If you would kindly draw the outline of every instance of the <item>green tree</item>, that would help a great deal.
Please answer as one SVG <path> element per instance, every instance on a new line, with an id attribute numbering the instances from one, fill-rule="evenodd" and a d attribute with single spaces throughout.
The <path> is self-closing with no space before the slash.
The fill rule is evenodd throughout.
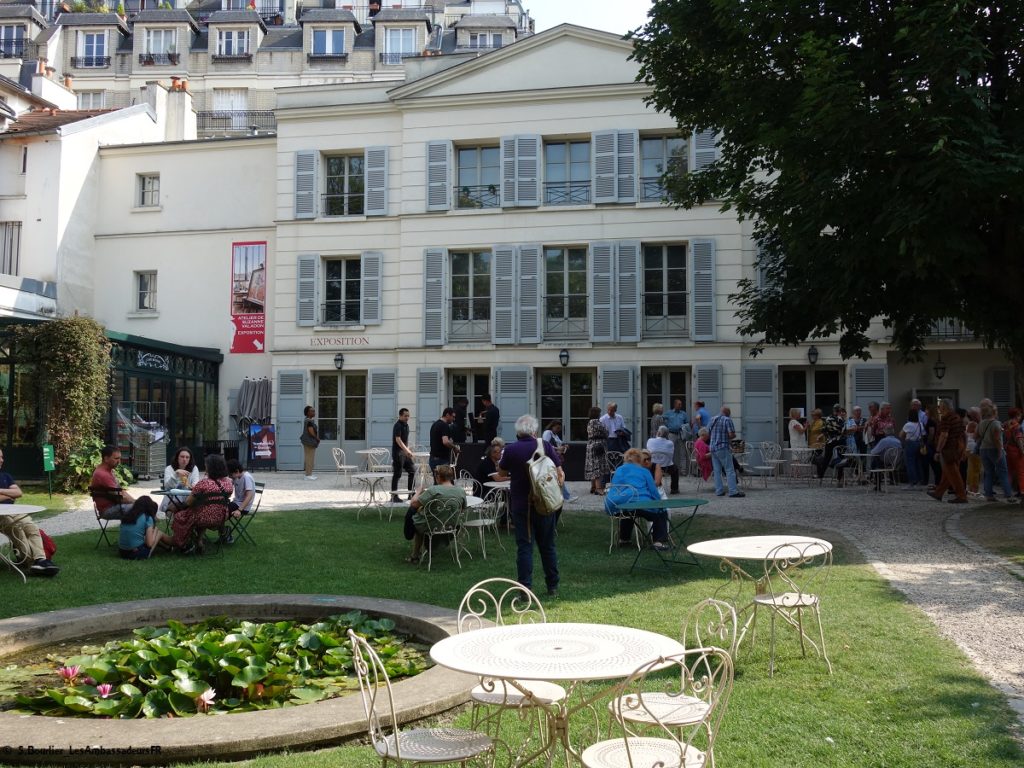
<path id="1" fill-rule="evenodd" d="M 640 80 L 652 87 L 649 103 L 674 117 L 682 131 L 720 130 L 720 159 L 704 172 L 665 178 L 670 201 L 686 208 L 714 198 L 753 223 L 764 287 L 746 280 L 734 296 L 742 332 L 765 344 L 794 344 L 838 334 L 843 357 L 866 356 L 868 323 L 879 317 L 890 330 L 896 347 L 907 358 L 918 357 L 932 321 L 959 318 L 990 345 L 1005 349 L 1020 374 L 1024 369 L 1024 135 L 1021 68 L 1024 4 L 895 0 L 870 3 L 810 3 L 797 0 L 655 0 L 647 25 L 634 33 Z"/>

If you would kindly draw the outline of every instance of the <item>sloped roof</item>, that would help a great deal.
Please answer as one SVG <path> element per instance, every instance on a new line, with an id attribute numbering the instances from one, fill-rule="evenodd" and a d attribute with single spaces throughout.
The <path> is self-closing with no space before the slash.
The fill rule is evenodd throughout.
<path id="1" fill-rule="evenodd" d="M 303 49 L 303 34 L 301 28 L 292 26 L 288 27 L 277 27 L 271 26 L 268 30 L 260 46 L 260 50 L 273 49 L 271 50 L 294 49 Z"/>
<path id="2" fill-rule="evenodd" d="M 429 27 L 430 20 L 428 14 L 424 11 L 412 9 L 383 9 L 374 16 L 372 20 L 374 24 L 381 22 L 406 22 L 410 21 L 423 22 Z"/>
<path id="3" fill-rule="evenodd" d="M 4 134 L 6 135 L 17 134 L 51 132 L 63 126 L 115 111 L 111 109 L 83 110 L 35 109 L 20 115 Z"/>
<path id="4" fill-rule="evenodd" d="M 374 26 L 370 25 L 356 36 L 353 46 L 353 48 L 375 48 L 375 31 Z"/>
<path id="5" fill-rule="evenodd" d="M 153 9 L 151 10 L 143 10 L 136 14 L 133 20 L 133 24 L 164 23 L 187 23 L 196 27 L 195 21 L 189 12 L 183 9 L 175 9 L 167 10 Z"/>
<path id="6" fill-rule="evenodd" d="M 116 13 L 61 13 L 56 19 L 55 24 L 61 26 L 115 26 L 127 34 L 128 31 L 124 23 Z"/>
<path id="7" fill-rule="evenodd" d="M 255 23 L 266 28 L 262 18 L 258 12 L 253 10 L 223 10 L 212 13 L 207 20 L 207 24 L 226 23 Z"/>
<path id="8" fill-rule="evenodd" d="M 304 11 L 298 21 L 299 25 L 311 22 L 338 22 L 342 23 L 347 22 L 356 23 L 358 29 L 362 29 L 352 11 L 340 9 L 326 9 L 314 8 Z"/>
<path id="9" fill-rule="evenodd" d="M 488 14 L 481 14 L 464 16 L 454 25 L 460 29 L 485 29 L 508 28 L 515 28 L 516 24 L 512 18 L 506 15 Z"/>
<path id="10" fill-rule="evenodd" d="M 12 4 L 4 4 L 0 6 L 0 18 L 30 18 L 42 27 L 48 26 L 46 21 L 32 5 Z"/>

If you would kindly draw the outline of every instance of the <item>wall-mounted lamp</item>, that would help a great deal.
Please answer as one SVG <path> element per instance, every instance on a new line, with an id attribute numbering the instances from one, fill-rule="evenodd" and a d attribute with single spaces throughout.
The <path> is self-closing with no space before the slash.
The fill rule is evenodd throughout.
<path id="1" fill-rule="evenodd" d="M 809 363 L 813 366 L 817 363 L 819 358 L 819 354 L 816 346 L 812 345 L 809 348 L 807 352 L 807 358 Z"/>
<path id="2" fill-rule="evenodd" d="M 562 348 L 557 356 L 562 367 L 567 367 L 570 359 L 570 354 L 567 348 Z"/>
<path id="3" fill-rule="evenodd" d="M 941 352 L 939 352 L 936 361 L 933 366 L 933 372 L 937 380 L 942 380 L 946 374 L 947 368 L 946 364 L 942 361 Z"/>
<path id="4" fill-rule="evenodd" d="M 335 369 L 339 371 L 343 369 L 344 363 L 344 355 L 341 353 L 339 353 L 334 356 L 333 360 Z"/>

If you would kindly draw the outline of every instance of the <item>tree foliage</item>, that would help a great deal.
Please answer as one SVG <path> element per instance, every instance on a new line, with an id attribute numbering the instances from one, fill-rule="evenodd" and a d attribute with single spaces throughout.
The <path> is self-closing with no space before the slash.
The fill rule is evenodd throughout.
<path id="1" fill-rule="evenodd" d="M 641 79 L 653 88 L 649 103 L 673 116 L 683 131 L 719 129 L 721 158 L 705 172 L 665 178 L 671 202 L 686 208 L 714 198 L 753 223 L 763 282 L 742 281 L 736 296 L 741 332 L 767 344 L 790 344 L 838 334 L 843 357 L 867 356 L 869 323 L 880 316 L 904 356 L 917 357 L 933 320 L 959 318 L 989 344 L 1006 349 L 1020 368 L 1024 355 L 1024 131 L 1021 72 L 1024 5 L 930 0 L 885 0 L 869 3 L 810 3 L 797 0 L 655 0 L 648 24 L 634 35 Z"/>
<path id="2" fill-rule="evenodd" d="M 74 316 L 30 326 L 18 326 L 15 330 L 19 361 L 34 365 L 35 374 L 33 378 L 38 403 L 45 415 L 43 439 L 53 443 L 57 465 L 64 463 L 73 450 L 90 440 L 99 440 L 110 399 L 110 345 L 100 324 L 88 317 Z"/>

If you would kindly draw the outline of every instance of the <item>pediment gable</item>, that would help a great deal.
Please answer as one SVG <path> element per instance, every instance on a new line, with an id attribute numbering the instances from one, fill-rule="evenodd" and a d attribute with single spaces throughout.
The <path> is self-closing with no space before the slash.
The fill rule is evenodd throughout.
<path id="1" fill-rule="evenodd" d="M 632 50 L 632 44 L 612 34 L 566 24 L 487 53 L 479 57 L 395 88 L 389 93 L 393 100 L 454 97 L 540 89 L 582 88 L 634 83 L 640 66 L 627 58 Z"/>

